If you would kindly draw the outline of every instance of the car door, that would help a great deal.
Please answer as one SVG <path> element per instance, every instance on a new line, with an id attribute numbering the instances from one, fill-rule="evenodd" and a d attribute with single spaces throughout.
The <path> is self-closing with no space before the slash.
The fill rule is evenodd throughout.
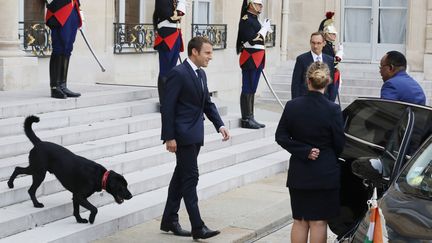
<path id="1" fill-rule="evenodd" d="M 341 207 L 341 215 L 337 218 L 329 221 L 329 225 L 332 231 L 340 236 L 350 233 L 350 230 L 354 229 L 367 210 L 367 200 L 371 197 L 370 189 L 366 187 L 363 180 L 353 174 L 351 170 L 351 163 L 355 160 L 363 157 L 376 158 L 381 158 L 384 166 L 384 173 L 385 179 L 389 182 L 394 178 L 395 168 L 399 168 L 406 160 L 406 153 L 411 137 L 415 118 L 411 107 L 400 103 L 381 100 L 373 100 L 362 99 L 356 101 L 344 110 L 346 144 L 343 152 L 340 157 L 341 173 L 341 189 L 340 193 Z M 380 185 L 380 192 L 385 191 L 387 185 Z"/>

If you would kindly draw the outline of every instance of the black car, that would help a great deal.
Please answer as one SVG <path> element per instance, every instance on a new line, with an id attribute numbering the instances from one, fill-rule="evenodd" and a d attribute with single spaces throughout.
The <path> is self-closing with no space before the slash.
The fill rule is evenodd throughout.
<path id="1" fill-rule="evenodd" d="M 346 139 L 346 144 L 340 159 L 341 171 L 341 216 L 329 221 L 330 229 L 338 236 L 338 240 L 346 242 L 364 242 L 369 222 L 367 201 L 371 198 L 374 186 L 378 189 L 379 205 L 383 213 L 389 240 L 393 242 L 428 242 L 432 240 L 432 108 L 408 103 L 371 98 L 359 98 L 350 105 L 343 111 Z"/>

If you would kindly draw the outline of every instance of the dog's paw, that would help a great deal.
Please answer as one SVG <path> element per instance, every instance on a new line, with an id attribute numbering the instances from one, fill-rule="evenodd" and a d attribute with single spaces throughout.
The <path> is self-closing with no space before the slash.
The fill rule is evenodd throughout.
<path id="1" fill-rule="evenodd" d="M 9 188 L 11 189 L 15 187 L 14 186 L 13 182 L 9 181 L 7 183 Z"/>
<path id="2" fill-rule="evenodd" d="M 95 216 L 90 216 L 89 219 L 90 224 L 93 224 L 95 220 Z"/>
<path id="3" fill-rule="evenodd" d="M 77 219 L 77 223 L 88 223 L 88 220 L 86 219 L 80 218 L 82 219 Z"/>
<path id="4" fill-rule="evenodd" d="M 34 203 L 34 207 L 39 208 L 43 208 L 44 206 L 44 204 L 37 202 L 38 203 Z"/>

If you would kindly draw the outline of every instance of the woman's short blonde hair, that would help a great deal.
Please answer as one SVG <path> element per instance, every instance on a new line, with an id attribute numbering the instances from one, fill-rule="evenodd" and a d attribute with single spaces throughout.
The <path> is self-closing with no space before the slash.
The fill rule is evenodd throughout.
<path id="1" fill-rule="evenodd" d="M 328 65 L 323 62 L 314 62 L 308 67 L 307 71 L 306 76 L 309 81 L 310 81 L 311 85 L 314 89 L 321 89 L 326 87 L 332 80 L 330 76 L 330 71 Z"/>

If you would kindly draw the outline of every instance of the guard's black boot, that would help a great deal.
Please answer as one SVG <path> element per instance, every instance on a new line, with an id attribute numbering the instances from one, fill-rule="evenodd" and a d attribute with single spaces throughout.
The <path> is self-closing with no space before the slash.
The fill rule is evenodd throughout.
<path id="1" fill-rule="evenodd" d="M 248 102 L 250 102 L 250 104 L 249 105 L 251 106 L 252 114 L 252 118 L 251 116 L 252 121 L 256 123 L 260 128 L 264 128 L 265 126 L 265 124 L 260 123 L 255 120 L 254 117 L 254 99 L 255 95 L 253 94 L 247 94 L 251 96 L 249 97 L 248 98 Z"/>
<path id="2" fill-rule="evenodd" d="M 253 121 L 253 113 L 251 109 L 252 108 L 249 104 L 248 99 L 248 94 L 244 94 L 242 93 L 240 97 L 240 105 L 242 118 L 241 121 L 241 126 L 242 128 L 255 129 L 259 129 L 260 127 L 259 125 L 254 122 Z"/>
<path id="3" fill-rule="evenodd" d="M 165 89 L 164 91 L 166 81 L 166 77 L 160 76 L 159 75 L 157 84 L 159 100 L 160 112 L 162 109 L 162 102 L 164 98 Z"/>
<path id="4" fill-rule="evenodd" d="M 61 63 L 60 56 L 56 54 L 52 54 L 50 58 L 49 68 L 50 80 L 50 86 L 51 96 L 52 98 L 65 99 L 67 98 L 66 94 L 62 91 L 60 87 L 61 71 Z"/>
<path id="5" fill-rule="evenodd" d="M 81 95 L 82 94 L 78 93 L 72 91 L 67 88 L 67 77 L 69 62 L 70 56 L 60 55 L 61 61 L 61 76 L 60 87 L 64 94 L 66 94 L 67 97 L 80 97 Z"/>

